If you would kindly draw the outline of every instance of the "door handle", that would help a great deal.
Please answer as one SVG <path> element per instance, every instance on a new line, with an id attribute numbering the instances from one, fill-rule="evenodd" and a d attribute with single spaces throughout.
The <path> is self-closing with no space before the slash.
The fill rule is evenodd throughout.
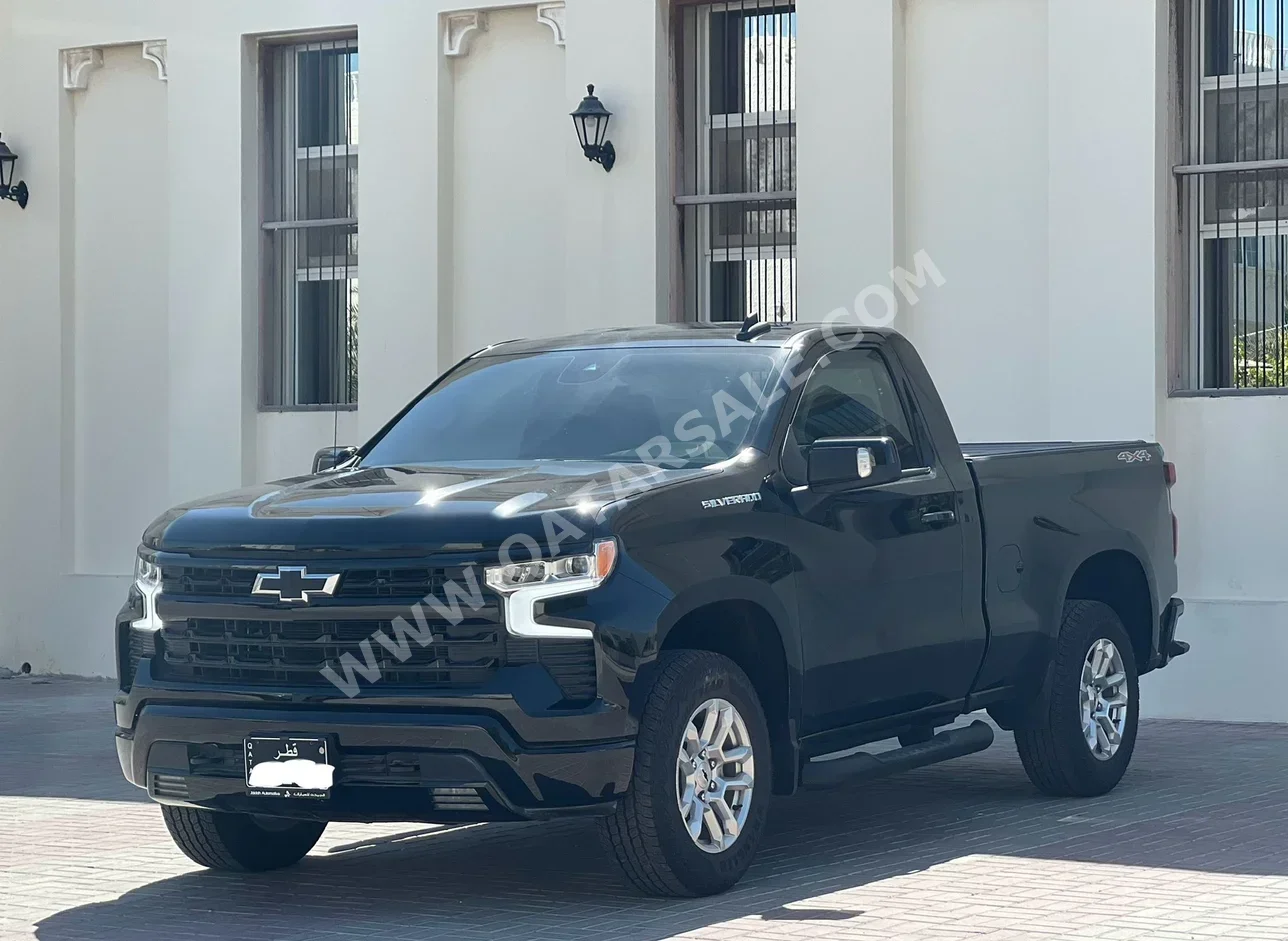
<path id="1" fill-rule="evenodd" d="M 942 526 L 954 523 L 956 519 L 955 511 L 951 510 L 944 511 L 934 511 L 923 513 L 920 518 L 922 524 L 929 526 Z"/>

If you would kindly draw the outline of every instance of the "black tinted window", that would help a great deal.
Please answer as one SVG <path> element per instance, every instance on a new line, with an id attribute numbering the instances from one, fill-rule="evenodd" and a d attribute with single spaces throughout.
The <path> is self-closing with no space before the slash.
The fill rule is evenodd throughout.
<path id="1" fill-rule="evenodd" d="M 887 366 L 875 350 L 859 349 L 831 353 L 814 368 L 800 399 L 784 451 L 785 469 L 793 479 L 803 480 L 805 475 L 804 448 L 820 438 L 841 437 L 891 437 L 897 445 L 902 466 L 909 469 L 925 465 Z"/>
<path id="2" fill-rule="evenodd" d="M 504 462 L 551 460 L 638 461 L 640 447 L 661 436 L 671 442 L 671 453 L 688 465 L 703 465 L 725 460 L 738 452 L 749 430 L 756 400 L 747 383 L 763 391 L 775 370 L 778 349 L 684 347 L 581 350 L 480 358 L 463 364 L 418 403 L 373 448 L 363 461 L 364 466 L 492 461 Z M 730 415 L 729 400 L 743 404 L 747 412 Z"/>

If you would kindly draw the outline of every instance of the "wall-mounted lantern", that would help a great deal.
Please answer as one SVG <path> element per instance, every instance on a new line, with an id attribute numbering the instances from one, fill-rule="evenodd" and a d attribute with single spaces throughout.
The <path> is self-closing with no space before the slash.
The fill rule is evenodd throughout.
<path id="1" fill-rule="evenodd" d="M 25 182 L 20 181 L 14 185 L 13 180 L 18 158 L 0 138 L 0 199 L 6 199 L 16 201 L 20 208 L 26 209 L 29 193 Z"/>
<path id="2" fill-rule="evenodd" d="M 588 93 L 575 111 L 571 113 L 583 151 L 588 160 L 600 163 L 606 171 L 611 171 L 615 163 L 615 150 L 613 144 L 605 139 L 610 119 L 612 115 L 594 94 L 594 84 L 588 87 Z"/>

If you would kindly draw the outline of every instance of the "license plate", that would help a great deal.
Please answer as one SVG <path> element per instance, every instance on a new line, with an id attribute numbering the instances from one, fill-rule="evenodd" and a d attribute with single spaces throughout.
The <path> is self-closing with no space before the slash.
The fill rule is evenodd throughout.
<path id="1" fill-rule="evenodd" d="M 321 738 L 288 736 L 252 736 L 245 740 L 246 783 L 250 794 L 256 796 L 323 798 L 328 796 L 333 783 L 334 769 L 329 760 L 327 739 Z"/>

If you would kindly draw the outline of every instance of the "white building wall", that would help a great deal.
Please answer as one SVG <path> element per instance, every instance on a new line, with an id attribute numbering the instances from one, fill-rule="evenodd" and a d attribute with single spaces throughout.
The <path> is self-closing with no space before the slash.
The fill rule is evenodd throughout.
<path id="1" fill-rule="evenodd" d="M 28 210 L 1 205 L 0 256 L 5 259 L 0 319 L 0 440 L 22 443 L 22 460 L 6 462 L 0 478 L 0 665 L 102 675 L 114 671 L 108 624 L 124 597 L 139 535 L 151 518 L 181 500 L 306 471 L 318 446 L 361 441 L 459 355 L 500 339 L 654 320 L 669 311 L 667 225 L 659 209 L 670 194 L 666 134 L 666 18 L 655 0 L 567 0 L 561 30 L 538 20 L 536 3 L 499 0 L 488 5 L 488 30 L 471 36 L 460 57 L 443 55 L 443 13 L 461 8 L 448 0 L 296 0 L 176 5 L 157 0 L 3 1 L 0 11 L 0 124 L 33 194 Z M 258 412 L 259 201 L 258 37 L 357 27 L 361 49 L 363 132 L 360 175 L 362 262 L 360 399 L 357 412 Z M 611 177 L 582 157 L 568 115 L 593 80 L 615 116 L 612 134 L 622 156 Z M 96 50 L 78 89 L 64 88 L 61 52 L 84 47 Z M 164 39 L 165 81 L 141 44 Z"/>
<path id="2" fill-rule="evenodd" d="M 20 458 L 0 467 L 0 665 L 83 673 L 112 671 L 108 622 L 124 596 L 136 537 L 154 513 L 185 498 L 305 471 L 316 447 L 359 441 L 460 355 L 499 339 L 670 319 L 674 310 L 670 29 L 664 0 L 568 0 L 559 37 L 531 2 L 496 1 L 460 56 L 443 55 L 445 0 L 226 0 L 214 5 L 159 0 L 0 0 L 0 90 L 0 124 L 33 193 L 29 210 L 1 204 L 0 436 Z M 1172 199 L 1168 0 L 798 0 L 799 311 L 818 320 L 925 252 L 945 281 L 900 298 L 897 324 L 919 344 L 963 439 L 1159 437 L 1180 468 L 1182 631 L 1196 650 L 1145 684 L 1150 712 L 1215 718 L 1288 719 L 1288 693 L 1274 674 L 1288 635 L 1288 598 L 1280 576 L 1287 508 L 1276 496 L 1285 398 L 1167 398 L 1163 395 Z M 362 76 L 360 409 L 353 412 L 258 413 L 258 37 L 338 27 L 358 28 Z M 583 159 L 567 116 L 591 81 L 615 115 L 610 134 L 620 157 L 611 175 Z M 62 87 L 60 50 L 107 46 L 83 90 Z M 165 39 L 167 80 L 142 55 L 142 41 Z"/>
<path id="3" fill-rule="evenodd" d="M 1048 5 L 982 0 L 967 4 L 923 0 L 907 8 L 906 212 L 908 234 L 904 258 L 924 250 L 944 276 L 944 285 L 924 291 L 917 305 L 901 312 L 948 406 L 962 440 L 1019 440 L 1057 435 L 1051 423 L 1048 298 L 1052 260 L 1049 246 Z M 997 43 L 1005 44 L 1007 56 L 979 54 Z"/>
<path id="4" fill-rule="evenodd" d="M 1162 411 L 1161 438 L 1179 473 L 1172 500 L 1180 522 L 1179 576 L 1186 607 L 1180 634 L 1193 643 L 1193 652 L 1162 671 L 1151 685 L 1158 710 L 1173 716 L 1288 722 L 1288 692 L 1282 675 L 1288 656 L 1288 504 L 1283 497 L 1283 468 L 1288 457 L 1288 396 L 1259 396 L 1169 398 Z"/>
<path id="5" fill-rule="evenodd" d="M 469 55 L 455 63 L 452 85 L 452 245 L 450 321 L 452 362 L 484 346 L 539 331 L 568 332 L 565 293 L 565 204 L 569 139 L 573 137 L 565 99 L 565 50 L 553 44 L 550 29 L 538 22 L 530 8 L 492 13 L 488 31 L 477 38 Z"/>
<path id="6" fill-rule="evenodd" d="M 168 212 L 167 189 L 154 183 L 167 178 L 166 88 L 137 45 L 105 49 L 102 70 L 93 95 L 76 100 L 72 115 L 69 148 L 74 219 L 71 252 L 73 278 L 65 359 L 71 407 L 71 510 L 74 529 L 70 563 L 75 574 L 118 575 L 122 557 L 128 559 L 137 544 L 137 521 L 166 509 L 169 449 L 163 421 L 153 407 L 156 389 L 169 383 L 170 354 L 167 324 L 168 248 L 163 224 Z M 123 121 L 131 128 L 131 147 L 117 144 Z M 127 200 L 95 199 L 91 193 L 129 193 Z M 126 243 L 128 251 L 112 250 L 113 243 Z"/>
<path id="7" fill-rule="evenodd" d="M 900 0 L 800 0 L 797 7 L 796 84 L 798 221 L 797 266 L 799 319 L 819 321 L 841 307 L 853 311 L 858 295 L 871 285 L 888 285 L 890 271 L 904 256 L 903 138 L 899 103 L 903 95 L 903 20 Z M 872 314 L 885 314 L 879 301 L 871 299 Z"/>

